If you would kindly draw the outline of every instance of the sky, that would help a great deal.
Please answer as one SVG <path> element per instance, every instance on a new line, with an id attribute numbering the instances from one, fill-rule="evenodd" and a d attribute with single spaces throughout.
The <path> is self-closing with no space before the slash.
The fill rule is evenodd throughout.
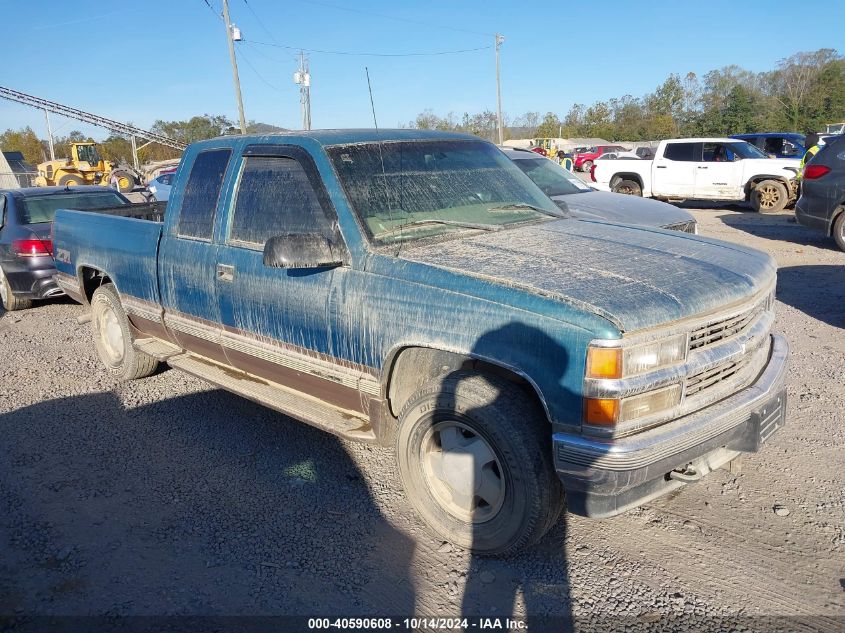
<path id="1" fill-rule="evenodd" d="M 845 52 L 845 2 L 795 0 L 682 2 L 573 2 L 482 0 L 358 0 L 229 0 L 231 20 L 242 30 L 243 40 L 236 45 L 246 119 L 294 129 L 300 127 L 299 89 L 292 81 L 300 48 L 310 49 L 312 120 L 313 128 L 372 127 L 373 119 L 365 71 L 369 69 L 378 124 L 386 128 L 406 124 L 427 108 L 440 115 L 496 109 L 494 33 L 502 33 L 501 68 L 503 111 L 513 117 L 528 111 L 565 113 L 572 104 L 650 92 L 671 73 L 704 72 L 735 63 L 754 72 L 773 69 L 779 60 L 799 51 L 830 47 Z M 224 24 L 220 16 L 222 0 L 144 0 L 132 3 L 79 0 L 0 0 L 2 70 L 0 85 L 148 129 L 156 119 L 179 120 L 200 114 L 221 114 L 238 121 Z M 30 125 L 42 137 L 46 135 L 43 112 L 0 99 L 0 131 Z M 62 135 L 76 128 L 99 139 L 109 135 L 106 131 L 54 115 L 54 134 Z M 440 53 L 481 49 L 452 54 L 408 56 L 412 53 Z M 379 53 L 375 56 L 318 52 Z"/>

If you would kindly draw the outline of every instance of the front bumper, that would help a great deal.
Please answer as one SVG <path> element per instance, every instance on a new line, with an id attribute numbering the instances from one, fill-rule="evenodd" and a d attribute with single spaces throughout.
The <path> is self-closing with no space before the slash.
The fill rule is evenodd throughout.
<path id="1" fill-rule="evenodd" d="M 65 294 L 57 285 L 52 277 L 57 273 L 52 257 L 45 257 L 19 258 L 3 262 L 2 267 L 10 288 L 17 297 L 28 299 L 44 299 Z"/>
<path id="2" fill-rule="evenodd" d="M 671 472 L 691 464 L 697 473 L 706 474 L 732 460 L 742 452 L 758 452 L 763 442 L 785 423 L 786 395 L 785 387 L 788 345 L 782 336 L 772 335 L 771 352 L 766 366 L 753 384 L 715 404 L 646 432 L 614 440 L 604 440 L 562 433 L 553 435 L 553 446 L 556 469 L 566 491 L 568 509 L 577 514 L 600 518 L 616 515 L 686 484 L 672 477 Z"/>

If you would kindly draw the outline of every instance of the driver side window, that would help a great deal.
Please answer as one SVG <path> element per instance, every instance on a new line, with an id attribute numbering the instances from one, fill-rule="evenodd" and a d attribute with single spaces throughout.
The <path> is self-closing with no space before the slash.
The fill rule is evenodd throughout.
<path id="1" fill-rule="evenodd" d="M 318 233 L 331 239 L 334 233 L 332 224 L 323 208 L 303 166 L 296 159 L 285 157 L 251 156 L 244 159 L 233 215 L 229 238 L 229 242 L 262 248 L 269 238 L 286 233 Z"/>
<path id="2" fill-rule="evenodd" d="M 730 162 L 735 159 L 735 155 L 726 145 L 718 143 L 705 143 L 703 146 L 702 160 L 705 162 Z"/>

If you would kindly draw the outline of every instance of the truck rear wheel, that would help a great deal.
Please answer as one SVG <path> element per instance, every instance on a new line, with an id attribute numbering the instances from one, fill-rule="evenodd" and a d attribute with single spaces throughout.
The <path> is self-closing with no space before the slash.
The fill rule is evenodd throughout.
<path id="1" fill-rule="evenodd" d="M 505 554 L 514 552 L 537 542 L 557 520 L 563 507 L 563 490 L 552 463 L 551 430 L 539 405 L 515 384 L 497 377 L 468 373 L 457 373 L 429 383 L 411 397 L 401 413 L 396 445 L 398 466 L 409 500 L 431 529 L 441 537 L 459 546 L 481 554 Z"/>
<path id="2" fill-rule="evenodd" d="M 623 194 L 627 195 L 642 196 L 642 187 L 636 182 L 629 179 L 621 179 L 610 189 L 615 193 Z"/>
<path id="3" fill-rule="evenodd" d="M 123 309 L 117 292 L 113 284 L 106 284 L 96 289 L 91 299 L 92 317 L 92 331 L 97 352 L 101 360 L 109 372 L 122 380 L 131 380 L 146 377 L 155 372 L 159 363 L 155 358 L 134 348 L 129 322 Z"/>
<path id="4" fill-rule="evenodd" d="M 0 269 L 0 301 L 3 307 L 7 311 L 16 311 L 30 308 L 33 300 L 16 297 L 9 284 L 1 267 Z"/>
<path id="5" fill-rule="evenodd" d="M 766 214 L 777 213 L 785 208 L 788 201 L 788 193 L 786 187 L 780 182 L 776 180 L 766 180 L 757 184 L 753 189 L 751 198 L 754 209 L 759 213 Z"/>

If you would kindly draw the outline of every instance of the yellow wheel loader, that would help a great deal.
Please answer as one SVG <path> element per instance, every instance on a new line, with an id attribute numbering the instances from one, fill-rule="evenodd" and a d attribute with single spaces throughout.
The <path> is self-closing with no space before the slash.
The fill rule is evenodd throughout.
<path id="1" fill-rule="evenodd" d="M 123 193 L 132 191 L 137 183 L 142 182 L 140 174 L 127 165 L 119 165 L 103 160 L 93 142 L 71 143 L 71 157 L 67 159 L 59 159 L 45 162 L 38 165 L 38 175 L 35 180 L 35 186 L 115 185 Z"/>

